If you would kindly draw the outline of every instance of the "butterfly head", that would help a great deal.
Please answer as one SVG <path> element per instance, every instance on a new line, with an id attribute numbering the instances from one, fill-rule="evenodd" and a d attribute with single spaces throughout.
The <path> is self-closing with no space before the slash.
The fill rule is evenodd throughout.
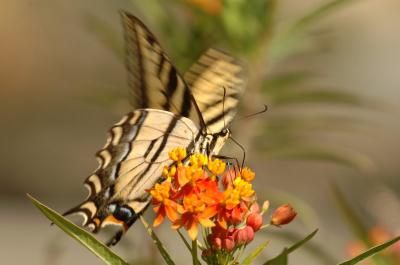
<path id="1" fill-rule="evenodd" d="M 210 155 L 214 155 L 218 154 L 225 143 L 231 135 L 231 131 L 228 129 L 226 128 L 215 134 L 209 134 L 210 138 L 209 146 L 210 154 Z"/>

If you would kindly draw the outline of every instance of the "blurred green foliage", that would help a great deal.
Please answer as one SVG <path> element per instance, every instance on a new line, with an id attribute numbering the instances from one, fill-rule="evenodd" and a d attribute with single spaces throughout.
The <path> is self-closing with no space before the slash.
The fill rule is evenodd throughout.
<path id="1" fill-rule="evenodd" d="M 257 143 L 257 150 L 271 158 L 284 159 L 298 159 L 327 161 L 357 168 L 365 171 L 374 167 L 373 163 L 364 155 L 356 151 L 318 143 L 305 135 L 351 129 L 360 121 L 356 118 L 350 118 L 332 111 L 333 106 L 360 108 L 367 106 L 367 102 L 357 95 L 345 90 L 334 88 L 331 84 L 315 85 L 319 73 L 305 65 L 289 70 L 285 68 L 296 55 L 315 52 L 318 48 L 316 35 L 310 33 L 310 29 L 315 28 L 321 20 L 353 0 L 339 0 L 329 1 L 296 19 L 281 21 L 277 21 L 276 17 L 280 3 L 275 0 L 213 0 L 160 0 L 138 1 L 131 0 L 132 8 L 131 12 L 140 17 L 156 35 L 181 72 L 188 69 L 193 62 L 209 47 L 216 47 L 227 51 L 240 58 L 246 66 L 247 78 L 247 91 L 241 109 L 242 113 L 251 113 L 262 108 L 263 104 L 267 104 L 270 110 L 266 119 L 262 116 L 254 118 L 258 120 L 264 119 L 265 123 L 258 122 L 244 137 Z M 115 54 L 122 64 L 124 58 L 122 35 L 103 20 L 93 14 L 88 14 L 86 18 L 86 26 L 92 34 Z M 317 105 L 320 111 L 303 109 L 300 107 Z M 258 99 L 259 108 L 254 108 L 254 99 Z M 106 96 L 112 99 L 109 92 L 105 92 L 101 99 Z"/>

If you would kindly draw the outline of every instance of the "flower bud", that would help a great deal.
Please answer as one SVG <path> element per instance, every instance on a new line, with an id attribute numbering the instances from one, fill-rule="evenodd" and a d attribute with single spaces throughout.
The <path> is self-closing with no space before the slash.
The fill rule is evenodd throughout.
<path id="1" fill-rule="evenodd" d="M 262 206 L 262 214 L 268 211 L 268 210 L 270 206 L 270 202 L 268 200 L 264 201 L 264 202 Z"/>
<path id="2" fill-rule="evenodd" d="M 235 246 L 235 244 L 234 240 L 232 236 L 229 236 L 225 238 L 222 241 L 222 248 L 227 251 L 229 252 L 233 250 Z"/>
<path id="3" fill-rule="evenodd" d="M 296 216 L 297 214 L 292 207 L 288 204 L 284 204 L 277 208 L 272 215 L 271 222 L 271 224 L 278 226 L 287 224 L 291 222 Z"/>
<path id="4" fill-rule="evenodd" d="M 208 259 L 212 254 L 212 249 L 211 249 L 207 248 L 209 249 L 204 249 L 201 254 L 202 259 L 205 261 L 209 260 Z"/>
<path id="5" fill-rule="evenodd" d="M 253 240 L 254 238 L 254 233 L 253 229 L 249 226 L 246 226 L 235 230 L 233 234 L 234 239 L 236 244 L 238 245 L 247 244 Z"/>
<path id="6" fill-rule="evenodd" d="M 251 242 L 254 238 L 255 234 L 255 232 L 252 227 L 248 226 L 247 227 L 246 225 L 245 230 L 247 234 L 247 243 Z"/>
<path id="7" fill-rule="evenodd" d="M 209 243 L 213 248 L 218 250 L 221 249 L 222 245 L 222 241 L 221 238 L 218 237 L 212 234 L 210 234 L 209 236 L 208 234 L 207 240 Z"/>
<path id="8" fill-rule="evenodd" d="M 254 231 L 254 232 L 258 231 L 261 227 L 263 223 L 263 221 L 262 217 L 260 213 L 251 213 L 247 218 L 247 225 L 251 227 Z"/>
<path id="9" fill-rule="evenodd" d="M 260 208 L 257 202 L 255 202 L 251 205 L 250 210 L 250 212 L 253 213 L 258 213 L 260 212 Z"/>

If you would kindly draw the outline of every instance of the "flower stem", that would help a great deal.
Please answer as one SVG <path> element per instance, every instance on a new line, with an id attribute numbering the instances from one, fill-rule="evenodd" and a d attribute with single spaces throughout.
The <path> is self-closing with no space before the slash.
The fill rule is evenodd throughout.
<path id="1" fill-rule="evenodd" d="M 191 249 L 193 265 L 200 265 L 198 264 L 197 253 L 197 241 L 196 239 L 192 241 L 192 247 Z"/>
<path id="2" fill-rule="evenodd" d="M 185 238 L 182 234 L 178 228 L 177 231 L 180 237 L 184 243 L 186 247 L 187 247 L 190 252 L 192 251 L 191 247 Z"/>

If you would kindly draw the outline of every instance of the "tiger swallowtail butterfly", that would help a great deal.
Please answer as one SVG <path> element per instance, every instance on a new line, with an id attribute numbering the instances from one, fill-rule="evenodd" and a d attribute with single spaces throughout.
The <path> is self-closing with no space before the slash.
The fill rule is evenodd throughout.
<path id="1" fill-rule="evenodd" d="M 106 145 L 96 154 L 100 165 L 85 181 L 85 185 L 89 190 L 89 195 L 85 201 L 63 214 L 81 214 L 84 218 L 82 225 L 97 233 L 102 227 L 112 224 L 120 226 L 119 230 L 107 244 L 115 245 L 121 237 L 145 210 L 151 199 L 146 190 L 154 186 L 160 179 L 164 166 L 169 165 L 168 151 L 175 147 L 186 147 L 189 153 L 198 152 L 206 154 L 210 157 L 217 154 L 230 135 L 227 125 L 233 120 L 244 85 L 241 75 L 242 69 L 233 57 L 214 49 L 207 50 L 182 78 L 150 30 L 135 16 L 122 11 L 122 17 L 126 46 L 126 65 L 132 102 L 136 110 L 126 115 L 110 129 Z M 200 130 L 195 124 L 200 124 Z"/>

